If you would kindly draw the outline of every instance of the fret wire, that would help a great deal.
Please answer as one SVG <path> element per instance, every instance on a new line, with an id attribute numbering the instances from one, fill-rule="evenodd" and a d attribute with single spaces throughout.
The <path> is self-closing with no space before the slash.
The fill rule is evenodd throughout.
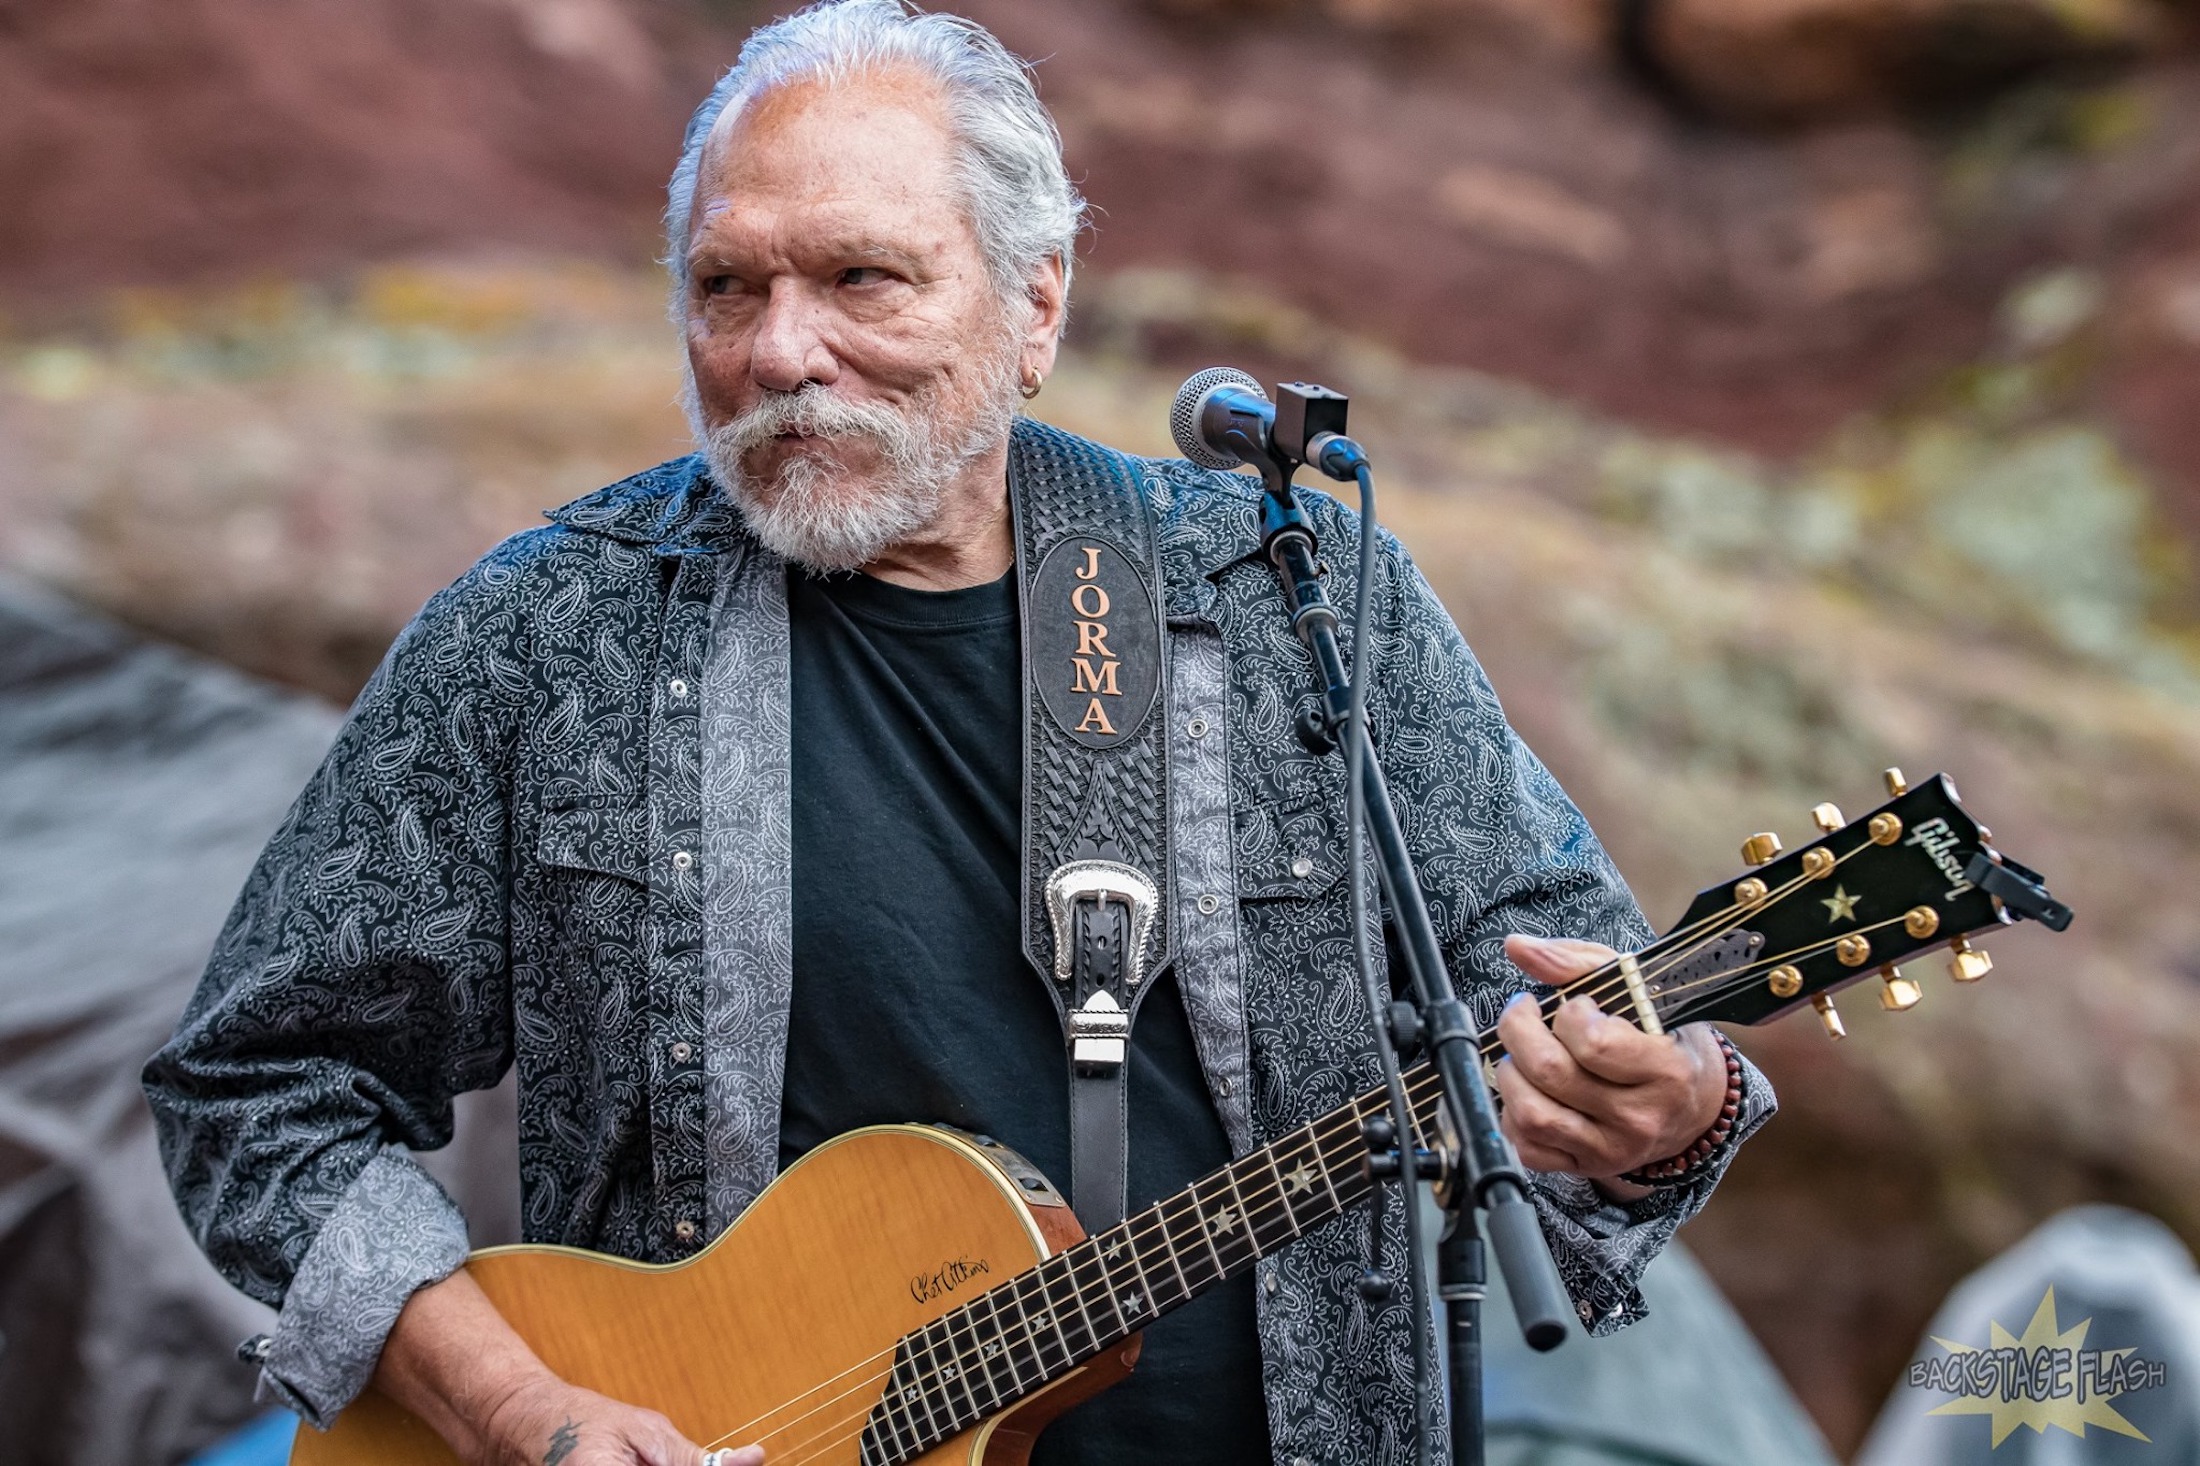
<path id="1" fill-rule="evenodd" d="M 945 1438 L 937 1434 L 938 1424 L 931 1407 L 930 1392 L 921 1384 L 914 1346 L 907 1351 L 912 1377 L 903 1394 L 904 1401 L 914 1407 L 922 1407 L 926 1423 L 916 1429 L 916 1439 L 921 1448 Z M 916 1426 L 916 1408 L 910 1410 L 912 1425 Z M 904 1338 L 918 1337 L 914 1333 Z"/>
<path id="2" fill-rule="evenodd" d="M 1093 1350 L 1091 1346 L 1096 1338 L 1096 1331 L 1085 1305 L 1083 1296 L 1074 1276 L 1073 1266 L 1066 1252 L 1053 1255 L 1039 1265 L 1039 1269 L 1046 1277 L 1047 1294 L 1052 1300 L 1057 1279 L 1067 1284 L 1076 1312 L 1073 1321 L 1082 1321 L 1087 1347 L 1065 1344 L 1070 1350 L 1072 1362 L 1087 1357 Z M 1055 1301 L 1059 1314 L 1059 1301 Z"/>
<path id="3" fill-rule="evenodd" d="M 897 1444 L 912 1452 L 920 1450 L 921 1431 L 905 1389 L 914 1383 L 914 1359 L 904 1340 L 904 1346 L 898 1350 L 890 1376 L 889 1417 L 898 1417 L 896 1424 Z"/>
<path id="4" fill-rule="evenodd" d="M 1156 1221 L 1156 1229 L 1180 1290 L 1178 1302 L 1184 1302 L 1195 1296 L 1195 1292 L 1183 1270 L 1182 1263 L 1168 1225 L 1165 1200 L 1148 1209 Z"/>
<path id="5" fill-rule="evenodd" d="M 951 1435 L 957 1428 L 953 1402 L 947 1391 L 949 1380 L 937 1351 L 937 1343 L 931 1331 L 932 1325 L 928 1323 L 912 1331 L 912 1336 L 921 1339 L 927 1367 L 922 1371 L 917 1384 L 933 1432 L 932 1444 Z"/>
<path id="6" fill-rule="evenodd" d="M 1084 1325 L 1086 1346 L 1079 1350 L 1079 1359 L 1086 1358 L 1099 1351 L 1102 1334 L 1092 1315 L 1084 1284 L 1078 1273 L 1078 1247 L 1073 1247 L 1058 1254 L 1051 1260 L 1060 1262 L 1062 1275 L 1076 1301 L 1078 1314 Z"/>
<path id="7" fill-rule="evenodd" d="M 1340 1214 L 1346 1207 L 1336 1190 L 1331 1174 L 1331 1165 L 1311 1120 L 1305 1128 L 1309 1147 L 1313 1151 L 1316 1163 L 1315 1170 L 1329 1194 L 1333 1208 Z"/>
<path id="8" fill-rule="evenodd" d="M 1095 1351 L 1099 1352 L 1112 1345 L 1131 1331 L 1123 1318 L 1122 1305 L 1115 1293 L 1108 1271 L 1107 1261 L 1099 1239 L 1089 1239 L 1074 1250 L 1086 1254 L 1072 1265 L 1073 1276 L 1081 1276 L 1082 1270 L 1088 1263 L 1097 1274 L 1097 1282 L 1103 1298 L 1088 1301 L 1088 1312 L 1104 1300 L 1113 1321 L 1103 1332 L 1095 1334 Z M 1081 1279 L 1079 1285 L 1081 1293 L 1085 1284 Z"/>
<path id="9" fill-rule="evenodd" d="M 951 1353 L 949 1383 L 960 1383 L 963 1396 L 970 1413 L 969 1420 L 959 1421 L 959 1428 L 964 1428 L 982 1418 L 987 1411 L 977 1401 L 970 1382 L 970 1362 L 955 1334 L 953 1323 L 954 1314 L 952 1310 L 926 1327 L 937 1328 L 945 1335 L 945 1342 Z M 951 1395 L 948 1400 L 951 1413 L 955 1409 Z"/>
<path id="10" fill-rule="evenodd" d="M 892 1433 L 895 1456 L 911 1448 L 902 1435 L 902 1430 L 893 1420 L 893 1372 L 890 1368 L 887 1372 L 887 1388 L 865 1417 L 865 1429 L 869 1431 L 885 1426 L 880 1433 Z"/>
<path id="11" fill-rule="evenodd" d="M 1068 1287 L 1075 1309 L 1074 1321 L 1081 1322 L 1085 1341 L 1083 1346 L 1072 1346 L 1073 1360 L 1082 1360 L 1097 1352 L 1099 1334 L 1089 1313 L 1084 1295 L 1075 1273 L 1075 1262 L 1070 1252 L 1066 1251 L 1049 1258 L 1042 1266 L 1053 1269 L 1054 1273 L 1047 1286 L 1051 1297 L 1055 1278 Z"/>
<path id="12" fill-rule="evenodd" d="M 1262 1254 L 1262 1246 L 1253 1219 L 1253 1209 L 1247 1202 L 1237 1180 L 1236 1163 L 1224 1167 L 1223 1173 L 1237 1207 L 1240 1223 L 1244 1231 L 1246 1242 L 1253 1258 L 1257 1259 Z"/>
<path id="13" fill-rule="evenodd" d="M 951 1381 L 938 1355 L 938 1343 L 929 1323 L 915 1331 L 923 1338 L 925 1354 L 930 1366 L 926 1376 L 919 1384 L 926 1410 L 938 1434 L 933 1443 L 948 1438 L 960 1429 L 953 1400 L 947 1388 Z"/>
<path id="14" fill-rule="evenodd" d="M 1251 1206 L 1262 1216 L 1255 1228 L 1256 1234 L 1266 1234 L 1274 1223 L 1280 1222 L 1281 1233 L 1271 1239 L 1263 1235 L 1257 1251 L 1264 1256 L 1296 1240 L 1304 1233 L 1284 1184 L 1273 1154 L 1265 1149 L 1239 1159 L 1235 1165 L 1245 1173 L 1241 1178 L 1241 1195 L 1249 1196 Z"/>
<path id="15" fill-rule="evenodd" d="M 1239 1185 L 1236 1173 L 1239 1166 L 1249 1165 L 1253 1158 L 1247 1157 L 1233 1165 L 1231 1173 L 1233 1187 L 1246 1220 L 1247 1231 L 1256 1259 L 1296 1239 L 1298 1232 L 1288 1200 L 1271 1180 L 1255 1183 L 1251 1173 L 1245 1177 L 1245 1185 Z M 1280 1213 L 1284 1233 L 1274 1241 L 1266 1240 L 1262 1234 L 1272 1221 L 1271 1208 Z"/>
<path id="16" fill-rule="evenodd" d="M 1021 1397 L 1025 1387 L 1019 1371 L 1015 1367 L 1015 1348 L 1007 1339 L 1006 1326 L 1000 1315 L 996 1288 L 989 1291 L 973 1302 L 972 1307 L 978 1302 L 984 1302 L 992 1321 L 993 1345 L 999 1350 L 995 1359 L 1007 1366 L 1011 1384 L 1010 1398 Z M 997 1400 L 1002 1397 L 997 1382 L 994 1386 Z"/>
<path id="17" fill-rule="evenodd" d="M 1077 1352 L 1068 1340 L 1059 1301 L 1053 1296 L 1051 1279 L 1046 1272 L 1047 1263 L 1041 1263 L 1027 1274 L 1037 1283 L 1041 1301 L 1044 1305 L 1044 1317 L 1052 1329 L 1062 1352 L 1062 1368 L 1067 1368 L 1077 1360 Z"/>
<path id="18" fill-rule="evenodd" d="M 1277 1196 L 1283 1206 L 1285 1216 L 1291 1227 L 1291 1241 L 1303 1235 L 1303 1228 L 1298 1219 L 1284 1175 L 1277 1164 L 1278 1158 L 1274 1147 L 1262 1147 L 1258 1153 L 1265 1163 Z"/>
<path id="19" fill-rule="evenodd" d="M 1210 1249 L 1216 1253 L 1223 1277 L 1229 1276 L 1234 1270 L 1233 1264 L 1223 1256 L 1224 1243 L 1229 1244 L 1233 1256 L 1241 1245 L 1246 1255 L 1243 1262 L 1258 1258 L 1258 1246 L 1249 1229 L 1242 1201 L 1238 1196 L 1229 1168 L 1225 1167 L 1220 1174 L 1230 1193 L 1229 1199 L 1222 1202 L 1221 1211 L 1207 1220 Z"/>
<path id="20" fill-rule="evenodd" d="M 982 1294 L 943 1317 L 953 1334 L 956 1319 L 963 1323 L 969 1341 L 970 1356 L 991 1398 L 987 1411 L 997 1410 L 1005 1401 L 992 1367 L 993 1359 L 984 1352 L 989 1346 L 997 1347 L 997 1341 L 990 1338 L 982 1329 L 976 1306 Z"/>
<path id="21" fill-rule="evenodd" d="M 1206 1213 L 1207 1199 L 1200 1192 L 1200 1183 L 1196 1182 L 1185 1190 L 1191 1199 L 1192 1214 L 1202 1242 L 1215 1265 L 1216 1277 L 1210 1280 L 1210 1285 L 1228 1276 L 1228 1267 L 1224 1262 L 1215 1241 L 1215 1222 Z"/>
<path id="22" fill-rule="evenodd" d="M 1143 1254 L 1144 1245 L 1134 1228 L 1137 1222 L 1148 1214 L 1143 1212 L 1127 1221 L 1123 1228 L 1126 1238 L 1126 1246 L 1134 1270 L 1137 1274 L 1147 1301 L 1147 1311 L 1157 1317 L 1162 1310 L 1161 1295 L 1154 1285 L 1152 1276 L 1147 1270 Z"/>
<path id="23" fill-rule="evenodd" d="M 1133 1306 L 1132 1313 L 1151 1313 L 1154 1301 L 1151 1285 L 1138 1258 L 1138 1249 L 1132 1237 L 1130 1222 L 1126 1222 L 1113 1230 L 1121 1234 L 1115 1242 L 1115 1249 L 1128 1261 L 1134 1286 L 1131 1297 L 1139 1302 Z"/>
<path id="24" fill-rule="evenodd" d="M 951 1431 L 961 1431 L 983 1415 L 970 1388 L 966 1363 L 943 1316 L 924 1327 L 931 1338 L 933 1355 L 937 1359 L 943 1343 L 949 1352 L 948 1362 L 940 1367 L 936 1374 L 937 1389 L 946 1408 Z M 951 1386 L 959 1385 L 971 1417 L 966 1420 L 957 1404 Z M 946 1335 L 944 1339 L 934 1337 L 935 1332 Z"/>
<path id="25" fill-rule="evenodd" d="M 1245 1248 L 1245 1261 L 1256 1261 L 1261 1255 L 1261 1239 L 1252 1229 L 1252 1208 L 1245 1203 L 1245 1196 L 1236 1187 L 1236 1167 L 1223 1167 L 1223 1184 L 1230 1187 L 1230 1199 L 1236 1212 L 1236 1233 L 1240 1234 Z M 1223 1206 L 1223 1217 L 1214 1217 L 1214 1224 L 1221 1226 L 1223 1219 L 1232 1213 L 1232 1206 Z M 1210 1229 L 1210 1235 L 1221 1245 L 1221 1232 Z M 1231 1266 L 1223 1266 L 1223 1277 L 1230 1277 Z"/>
<path id="26" fill-rule="evenodd" d="M 1198 1260 L 1196 1254 L 1187 1258 L 1185 1243 L 1189 1240 L 1180 1232 L 1177 1219 L 1171 1212 L 1172 1204 L 1182 1204 L 1184 1193 L 1157 1202 L 1156 1216 L 1161 1228 L 1163 1240 L 1184 1284 L 1186 1300 L 1197 1295 L 1206 1285 L 1205 1280 L 1197 1278 Z"/>
<path id="27" fill-rule="evenodd" d="M 1189 1207 L 1192 1231 L 1201 1246 L 1206 1246 L 1206 1231 L 1195 1184 L 1180 1193 L 1177 1199 Z M 1196 1248 L 1188 1259 L 1181 1246 L 1176 1255 L 1196 1270 L 1200 1259 Z M 1180 1219 L 1164 1210 L 1164 1219 L 1173 1238 L 1176 1234 L 1176 1225 Z M 1215 1277 L 1204 1277 L 1191 1284 L 1195 1291 L 1203 1291 L 1215 1281 Z M 1208 1256 L 1219 1268 L 1219 1261 L 1208 1246 Z"/>
<path id="28" fill-rule="evenodd" d="M 1010 1286 L 1026 1341 L 1031 1347 L 1035 1376 L 1042 1381 L 1050 1379 L 1057 1368 L 1067 1365 L 1066 1341 L 1062 1366 L 1049 1365 L 1046 1357 L 1044 1337 L 1033 1322 L 1026 1294 L 1033 1274 L 1028 1271 L 1014 1280 Z M 1043 1309 L 1041 1317 L 1048 1317 Z"/>
<path id="29" fill-rule="evenodd" d="M 1135 1331 L 1136 1325 L 1132 1322 L 1116 1280 L 1116 1264 L 1110 1261 L 1111 1256 L 1119 1256 L 1126 1251 L 1125 1227 L 1119 1223 L 1092 1239 L 1091 1245 L 1116 1323 L 1110 1339 L 1111 1345 Z M 1132 1296 L 1139 1296 L 1139 1290 L 1134 1286 Z"/>

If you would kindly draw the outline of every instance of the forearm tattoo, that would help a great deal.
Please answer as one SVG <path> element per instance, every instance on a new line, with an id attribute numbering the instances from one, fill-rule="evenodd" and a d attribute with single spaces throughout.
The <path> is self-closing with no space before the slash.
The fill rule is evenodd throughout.
<path id="1" fill-rule="evenodd" d="M 543 1466 L 560 1466 L 578 1445 L 578 1426 L 569 1416 L 564 1423 L 553 1432 L 543 1462 Z"/>

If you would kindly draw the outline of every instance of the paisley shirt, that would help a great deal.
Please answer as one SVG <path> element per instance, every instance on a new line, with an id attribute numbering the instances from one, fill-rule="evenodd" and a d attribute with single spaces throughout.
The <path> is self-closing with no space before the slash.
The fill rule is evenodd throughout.
<path id="1" fill-rule="evenodd" d="M 464 1219 L 409 1154 L 450 1140 L 453 1097 L 518 1069 L 524 1236 L 664 1263 L 694 1254 L 772 1178 L 791 977 L 788 656 L 782 563 L 752 540 L 697 458 L 675 460 L 569 505 L 495 549 L 406 626 L 247 882 L 176 1033 L 145 1070 L 164 1157 L 182 1213 L 213 1262 L 236 1286 L 282 1311 L 262 1358 L 265 1389 L 322 1426 L 364 1388 L 403 1301 L 464 1261 Z M 1312 673 L 1259 552 L 1257 482 L 1167 459 L 1138 463 L 1160 524 L 1167 621 L 1177 971 L 1214 1103 L 1238 1151 L 1273 1140 L 1379 1082 L 1347 925 L 1341 760 L 1309 752 L 1292 726 Z M 1526 981 L 1499 950 L 1510 932 L 1586 937 L 1629 949 L 1649 937 L 1630 895 L 1576 808 L 1510 728 L 1476 660 L 1401 546 L 1382 540 L 1371 713 L 1384 767 L 1455 977 L 1484 1026 Z M 1406 1460 L 1412 1373 L 1407 1303 L 1370 1303 L 1353 1287 L 1371 1252 L 1365 1210 L 1338 1218 L 1260 1265 L 1258 1329 L 1278 1466 Z M 1640 1273 L 1715 1185 L 1716 1174 L 1624 1207 L 1574 1176 L 1535 1175 L 1535 1202 L 1582 1320 L 1600 1334 L 1641 1316 Z M 1354 545 L 1358 521 L 1332 498 L 1306 494 L 1322 542 Z M 1773 1111 L 1770 1087 L 1745 1067 L 1744 1136 Z M 1400 1209 L 1390 1207 L 1382 1254 L 1404 1275 Z M 1331 594 L 1351 605 L 1356 556 L 1338 553 Z"/>

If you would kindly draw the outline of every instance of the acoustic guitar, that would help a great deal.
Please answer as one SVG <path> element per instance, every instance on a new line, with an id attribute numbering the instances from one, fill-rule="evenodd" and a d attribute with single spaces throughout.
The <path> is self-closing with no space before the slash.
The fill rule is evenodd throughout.
<path id="1" fill-rule="evenodd" d="M 517 1331 L 562 1378 L 665 1414 L 690 1438 L 711 1446 L 763 1443 L 771 1466 L 894 1466 L 914 1460 L 1019 1466 L 1045 1423 L 1128 1373 L 1144 1326 L 1354 1206 L 1370 1193 L 1368 1123 L 1388 1114 L 1377 1088 L 1090 1238 L 1048 1180 L 998 1141 L 940 1126 L 896 1125 L 859 1130 L 819 1147 L 781 1175 L 727 1231 L 695 1258 L 657 1267 L 555 1246 L 505 1246 L 476 1252 L 466 1266 Z M 1545 1013 L 1580 993 L 1652 1033 L 1697 1020 L 1760 1024 L 1808 1004 L 1840 1035 L 1829 994 L 1877 973 L 1888 1008 L 1912 1007 L 1922 990 L 1891 964 L 1930 947 L 1951 946 L 1955 979 L 1974 982 L 1991 964 L 1969 938 L 2028 915 L 2060 930 L 2071 917 L 2032 873 L 1995 851 L 1943 775 L 1910 789 L 1888 770 L 1892 801 L 1851 825 L 1830 804 L 1813 811 L 1824 837 L 1789 855 L 1767 834 L 1743 846 L 1754 871 L 1701 893 L 1679 924 L 1654 942 L 1544 997 Z M 454 1458 L 428 1428 L 370 1389 L 324 1434 L 300 1430 L 293 1466 L 447 1466 Z M 1425 1061 L 1405 1071 L 1410 1108 L 1423 1142 L 1436 1132 L 1440 1089 Z"/>

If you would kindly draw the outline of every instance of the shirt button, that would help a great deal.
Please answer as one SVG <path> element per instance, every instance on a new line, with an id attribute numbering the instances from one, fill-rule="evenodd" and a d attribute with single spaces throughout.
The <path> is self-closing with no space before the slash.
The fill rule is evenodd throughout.
<path id="1" fill-rule="evenodd" d="M 1232 1086 L 1230 1081 L 1227 1077 L 1216 1080 L 1216 1091 L 1219 1096 L 1227 1098 L 1231 1093 Z"/>
<path id="2" fill-rule="evenodd" d="M 1280 1282 L 1277 1272 L 1274 1268 L 1270 1268 L 1264 1278 L 1265 1291 L 1272 1296 L 1280 1290 Z"/>
<path id="3" fill-rule="evenodd" d="M 684 850 L 673 852 L 671 863 L 675 869 L 685 871 L 693 865 L 694 859 L 691 853 Z"/>
<path id="4" fill-rule="evenodd" d="M 683 700 L 688 696 L 689 686 L 685 679 L 673 678 L 668 685 L 668 689 L 672 697 L 677 700 Z"/>
<path id="5" fill-rule="evenodd" d="M 1188 723 L 1187 730 L 1192 739 L 1203 739 L 1209 731 L 1209 723 L 1202 717 L 1194 717 Z"/>
<path id="6" fill-rule="evenodd" d="M 1210 893 L 1199 896 L 1196 903 L 1197 908 L 1202 915 L 1213 915 L 1220 908 L 1220 901 L 1218 897 Z"/>
<path id="7" fill-rule="evenodd" d="M 696 1234 L 697 1228 L 695 1223 L 691 1219 L 682 1218 L 676 1221 L 673 1229 L 677 1238 L 683 1242 L 691 1241 Z"/>
<path id="8" fill-rule="evenodd" d="M 671 1057 L 675 1063 L 685 1064 L 690 1058 L 693 1051 L 691 1045 L 685 1041 L 677 1041 L 671 1044 L 669 1052 Z"/>
<path id="9" fill-rule="evenodd" d="M 1309 857 L 1301 856 L 1293 860 L 1290 867 L 1291 873 L 1296 878 L 1304 878 L 1312 874 L 1314 867 L 1314 863 Z"/>

